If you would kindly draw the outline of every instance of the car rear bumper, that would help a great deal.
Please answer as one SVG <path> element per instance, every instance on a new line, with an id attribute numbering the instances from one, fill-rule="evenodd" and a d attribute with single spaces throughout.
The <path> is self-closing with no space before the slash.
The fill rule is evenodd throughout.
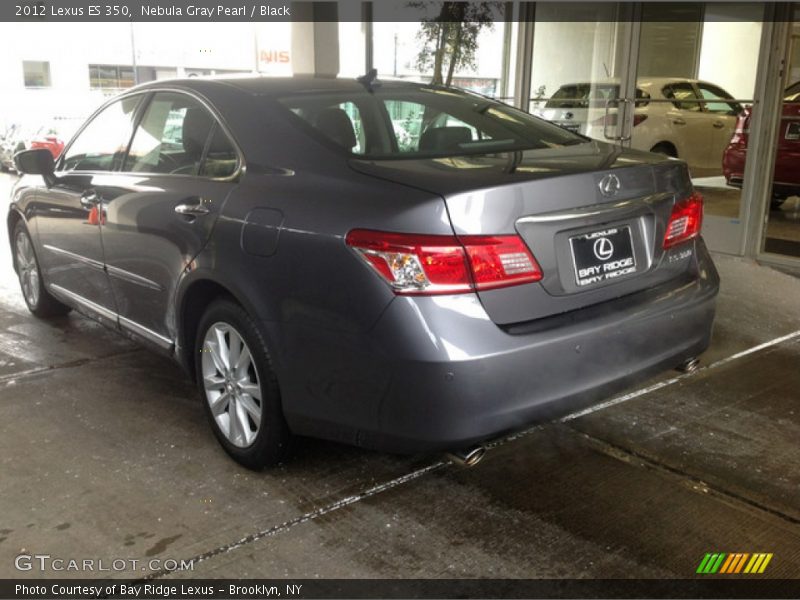
<path id="1" fill-rule="evenodd" d="M 409 452 L 455 449 L 511 432 L 598 401 L 636 381 L 701 354 L 709 345 L 719 283 L 718 275 L 702 241 L 698 241 L 686 277 L 646 291 L 572 313 L 502 328 L 491 322 L 476 296 L 396 297 L 369 336 L 369 352 L 353 357 L 359 364 L 342 369 L 348 353 L 339 353 L 339 372 L 362 373 L 371 381 L 372 398 L 359 397 L 357 390 L 340 401 L 348 404 L 334 419 L 353 435 L 343 435 L 330 420 L 324 428 L 317 420 L 286 414 L 291 427 L 301 432 L 341 440 L 386 451 Z"/>

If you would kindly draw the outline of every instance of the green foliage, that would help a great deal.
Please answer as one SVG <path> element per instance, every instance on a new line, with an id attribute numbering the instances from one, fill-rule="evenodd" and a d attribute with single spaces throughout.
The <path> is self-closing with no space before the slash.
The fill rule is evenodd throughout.
<path id="1" fill-rule="evenodd" d="M 422 44 L 417 57 L 416 66 L 422 72 L 433 71 L 431 83 L 441 85 L 450 86 L 456 70 L 466 68 L 474 69 L 478 37 L 482 29 L 493 29 L 493 19 L 498 2 L 431 2 L 422 0 L 408 3 L 412 7 L 427 11 L 432 7 L 441 6 L 437 17 L 422 19 L 417 38 Z"/>

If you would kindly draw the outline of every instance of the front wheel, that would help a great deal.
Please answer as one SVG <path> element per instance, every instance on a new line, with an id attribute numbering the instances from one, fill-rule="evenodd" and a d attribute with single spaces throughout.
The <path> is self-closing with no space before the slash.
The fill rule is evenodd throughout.
<path id="1" fill-rule="evenodd" d="M 24 224 L 21 220 L 16 224 L 13 234 L 14 244 L 13 246 L 15 265 L 24 299 L 31 313 L 41 318 L 60 316 L 68 313 L 70 309 L 51 295 L 44 286 L 38 261 L 31 238 Z"/>
<path id="2" fill-rule="evenodd" d="M 195 365 L 198 385 L 203 395 L 205 410 L 215 435 L 228 454 L 245 467 L 256 469 L 277 464 L 288 455 L 290 436 L 283 414 L 277 381 L 270 365 L 270 359 L 264 337 L 256 323 L 242 307 L 232 301 L 220 299 L 212 303 L 203 315 L 198 328 Z"/>

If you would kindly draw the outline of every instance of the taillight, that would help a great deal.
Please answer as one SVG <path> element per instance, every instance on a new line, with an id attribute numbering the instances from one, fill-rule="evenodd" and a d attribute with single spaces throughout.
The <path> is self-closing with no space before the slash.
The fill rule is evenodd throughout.
<path id="1" fill-rule="evenodd" d="M 446 236 L 407 234 L 354 229 L 346 237 L 346 244 L 352 248 L 399 294 L 453 294 L 516 285 L 538 281 L 542 278 L 540 267 L 520 237 L 516 235 L 504 236 Z"/>
<path id="2" fill-rule="evenodd" d="M 750 117 L 749 112 L 744 112 L 737 120 L 734 132 L 730 141 L 733 144 L 747 144 L 749 131 L 749 119 Z"/>
<path id="3" fill-rule="evenodd" d="M 667 249 L 683 242 L 693 239 L 700 234 L 703 216 L 703 199 L 701 194 L 695 191 L 687 199 L 677 202 L 674 206 L 667 225 L 662 248 Z"/>

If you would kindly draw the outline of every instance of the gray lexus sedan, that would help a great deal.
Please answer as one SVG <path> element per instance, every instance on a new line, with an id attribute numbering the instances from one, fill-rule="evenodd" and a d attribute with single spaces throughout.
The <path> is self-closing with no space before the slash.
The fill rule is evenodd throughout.
<path id="1" fill-rule="evenodd" d="M 50 318 L 75 309 L 177 359 L 198 383 L 213 431 L 227 452 L 242 464 L 255 469 L 284 459 L 293 435 L 313 436 L 392 452 L 455 451 L 473 461 L 483 441 L 591 403 L 660 370 L 693 364 L 709 344 L 719 280 L 700 234 L 704 202 L 693 189 L 685 162 L 590 140 L 493 100 L 454 89 L 411 83 L 295 77 L 154 82 L 131 89 L 103 105 L 76 134 L 56 162 L 47 150 L 22 151 L 15 160 L 23 176 L 14 188 L 7 220 L 15 267 L 27 305 L 37 317 Z"/>

